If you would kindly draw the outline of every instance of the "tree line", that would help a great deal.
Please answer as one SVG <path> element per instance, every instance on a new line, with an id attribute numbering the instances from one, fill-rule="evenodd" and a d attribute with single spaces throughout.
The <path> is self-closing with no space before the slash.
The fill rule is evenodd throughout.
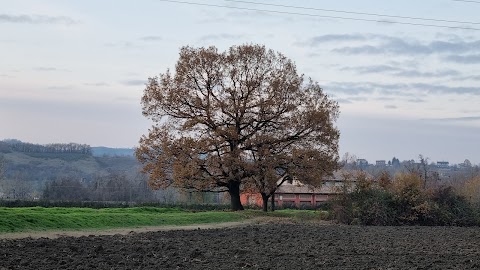
<path id="1" fill-rule="evenodd" d="M 146 184 L 143 177 L 133 179 L 129 179 L 125 173 L 117 172 L 113 172 L 102 176 L 98 175 L 88 182 L 83 179 L 72 177 L 60 177 L 47 183 L 43 191 L 42 200 L 65 201 L 152 201 L 154 193 Z"/>
<path id="2" fill-rule="evenodd" d="M 58 154 L 69 153 L 92 155 L 92 150 L 90 146 L 86 144 L 70 143 L 54 143 L 42 145 L 24 142 L 17 140 L 4 140 L 0 142 L 0 148 L 1 152 L 12 152 L 12 151 L 28 153 L 54 153 Z"/>

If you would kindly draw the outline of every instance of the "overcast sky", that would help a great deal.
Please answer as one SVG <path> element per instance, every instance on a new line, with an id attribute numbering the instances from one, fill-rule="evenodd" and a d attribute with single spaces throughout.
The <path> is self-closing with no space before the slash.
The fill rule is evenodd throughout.
<path id="1" fill-rule="evenodd" d="M 454 0 L 390 1 L 381 0 L 273 1 L 238 2 L 214 0 L 191 0 L 187 3 L 152 0 L 125 1 L 111 0 L 54 1 L 0 0 L 0 139 L 14 138 L 33 143 L 71 142 L 86 143 L 93 146 L 134 147 L 151 124 L 141 114 L 140 100 L 147 78 L 174 68 L 180 46 L 216 46 L 223 50 L 233 45 L 259 43 L 284 54 L 295 62 L 299 71 L 319 82 L 328 95 L 339 102 L 341 114 L 337 124 L 341 132 L 340 151 L 374 162 L 380 159 L 388 160 L 395 156 L 402 160 L 416 159 L 420 153 L 434 161 L 445 160 L 456 164 L 468 159 L 477 165 L 480 161 L 480 3 Z M 421 18 L 429 20 L 371 16 L 359 13 Z"/>

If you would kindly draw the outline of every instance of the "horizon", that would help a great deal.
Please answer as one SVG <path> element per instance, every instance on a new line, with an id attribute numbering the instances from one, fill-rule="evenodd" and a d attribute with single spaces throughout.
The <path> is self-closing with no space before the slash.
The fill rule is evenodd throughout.
<path id="1" fill-rule="evenodd" d="M 296 1 L 294 7 L 287 1 L 190 1 L 144 1 L 141 5 L 126 1 L 94 1 L 68 2 L 56 0 L 35 1 L 31 0 L 13 1 L 0 0 L 3 9 L 0 13 L 0 29 L 4 34 L 0 39 L 0 124 L 0 140 L 11 138 L 38 144 L 75 142 L 114 148 L 134 148 L 142 135 L 146 134 L 153 123 L 142 116 L 140 101 L 147 79 L 174 68 L 180 48 L 184 46 L 200 47 L 214 45 L 222 52 L 233 45 L 260 44 L 283 54 L 296 63 L 298 72 L 317 81 L 328 95 L 340 104 L 340 116 L 336 124 L 340 131 L 340 158 L 346 153 L 370 160 L 380 160 L 393 157 L 391 153 L 402 160 L 417 159 L 419 154 L 436 161 L 448 161 L 456 165 L 468 159 L 474 164 L 480 164 L 478 136 L 480 132 L 480 30 L 478 18 L 479 4 L 449 0 L 389 2 L 378 0 L 359 1 L 345 0 L 332 2 Z"/>

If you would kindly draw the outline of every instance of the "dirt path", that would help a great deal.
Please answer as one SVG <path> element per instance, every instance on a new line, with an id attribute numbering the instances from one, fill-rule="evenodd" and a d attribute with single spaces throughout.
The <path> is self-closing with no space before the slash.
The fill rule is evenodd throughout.
<path id="1" fill-rule="evenodd" d="M 141 227 L 119 228 L 99 230 L 64 231 L 42 231 L 28 232 L 12 233 L 0 234 L 0 239 L 14 239 L 31 238 L 35 239 L 42 238 L 54 239 L 65 236 L 79 237 L 84 236 L 118 235 L 126 235 L 134 233 L 138 233 L 162 231 L 183 230 L 210 229 L 229 228 L 245 226 L 253 224 L 265 223 L 269 220 L 265 218 L 255 218 L 237 222 L 212 223 L 174 226 L 149 226 Z"/>

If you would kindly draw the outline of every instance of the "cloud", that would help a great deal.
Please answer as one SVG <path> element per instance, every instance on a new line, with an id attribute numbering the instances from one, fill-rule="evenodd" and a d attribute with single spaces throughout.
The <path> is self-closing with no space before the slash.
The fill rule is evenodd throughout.
<path id="1" fill-rule="evenodd" d="M 130 80 L 122 81 L 121 84 L 128 86 L 144 86 L 147 82 L 146 80 L 132 79 L 134 80 Z"/>
<path id="2" fill-rule="evenodd" d="M 243 11 L 235 11 L 227 12 L 225 17 L 230 18 L 234 18 L 245 19 L 249 17 L 256 19 L 266 19 L 273 18 L 277 19 L 279 18 L 284 20 L 287 18 L 283 15 L 279 15 L 279 14 L 266 11 L 258 10 L 247 10 Z"/>
<path id="3" fill-rule="evenodd" d="M 340 70 L 345 71 L 353 71 L 359 74 L 383 73 L 388 72 L 395 72 L 402 71 L 402 69 L 400 68 L 388 65 L 374 65 L 370 66 L 366 66 L 348 67 L 344 67 L 340 68 Z"/>
<path id="4" fill-rule="evenodd" d="M 245 37 L 242 35 L 235 35 L 224 33 L 220 34 L 206 35 L 201 37 L 200 40 L 204 41 L 211 40 L 215 40 L 213 41 L 220 40 L 232 40 L 239 39 Z"/>
<path id="5" fill-rule="evenodd" d="M 139 38 L 135 41 L 125 41 L 111 42 L 105 43 L 105 46 L 116 48 L 127 49 L 135 49 L 142 48 L 146 42 L 152 43 L 161 41 L 164 39 L 160 36 L 144 36 Z"/>
<path id="6" fill-rule="evenodd" d="M 403 39 L 389 37 L 391 38 L 384 38 L 388 41 L 379 44 L 355 46 L 350 46 L 339 48 L 333 49 L 334 52 L 345 54 L 366 54 L 370 55 L 379 54 L 432 54 L 432 49 L 428 46 L 424 45 L 417 41 L 411 41 L 409 42 Z"/>
<path id="7" fill-rule="evenodd" d="M 396 100 L 396 98 L 390 97 L 377 97 L 379 98 L 375 98 L 375 100 L 384 101 L 392 101 Z"/>
<path id="8" fill-rule="evenodd" d="M 42 71 L 55 71 L 58 69 L 51 67 L 37 67 L 32 69 L 35 69 L 33 70 Z"/>
<path id="9" fill-rule="evenodd" d="M 368 101 L 368 98 L 363 96 L 354 96 L 356 97 L 351 97 L 350 100 L 355 101 Z"/>
<path id="10" fill-rule="evenodd" d="M 358 33 L 354 34 L 334 34 L 320 35 L 309 38 L 306 42 L 298 43 L 298 45 L 306 45 L 313 46 L 322 45 L 326 43 L 330 43 L 349 42 L 349 43 L 354 42 L 358 42 L 378 40 L 390 40 L 392 37 L 385 35 L 374 34 L 368 33 Z"/>
<path id="11" fill-rule="evenodd" d="M 71 85 L 62 85 L 64 86 L 58 85 L 60 86 L 51 86 L 46 88 L 49 90 L 62 91 L 67 90 L 71 90 L 75 88 Z"/>
<path id="12" fill-rule="evenodd" d="M 374 91 L 371 86 L 370 83 L 365 83 L 343 82 L 332 82 L 334 83 L 329 83 L 325 85 L 324 89 L 329 93 L 335 94 L 342 93 L 340 94 L 355 95 L 366 94 L 373 93 Z"/>
<path id="13" fill-rule="evenodd" d="M 103 82 L 98 82 L 94 83 L 84 83 L 85 86 L 94 86 L 98 87 L 109 86 L 110 84 Z"/>
<path id="14" fill-rule="evenodd" d="M 411 98 L 413 99 L 409 99 L 406 101 L 413 103 L 425 103 L 426 101 L 426 100 L 419 98 Z"/>
<path id="15" fill-rule="evenodd" d="M 70 17 L 64 16 L 57 16 L 35 15 L 18 15 L 0 14 L 0 23 L 16 23 L 39 24 L 57 24 L 68 25 L 77 24 L 78 22 Z"/>
<path id="16" fill-rule="evenodd" d="M 138 47 L 137 45 L 132 42 L 126 41 L 122 41 L 124 42 L 113 42 L 105 43 L 106 46 L 111 47 L 120 48 L 129 49 Z"/>
<path id="17" fill-rule="evenodd" d="M 390 83 L 392 84 L 384 83 L 360 82 L 333 82 L 325 85 L 326 93 L 349 95 L 350 96 L 367 95 L 376 93 L 385 95 L 409 97 L 413 94 L 417 95 L 422 94 L 446 94 L 469 95 L 473 95 L 480 96 L 480 87 L 450 86 L 446 85 L 422 83 Z"/>
<path id="18" fill-rule="evenodd" d="M 152 42 L 164 40 L 163 39 L 161 36 L 145 36 L 138 39 L 140 39 L 140 40 L 148 42 Z"/>
<path id="19" fill-rule="evenodd" d="M 455 70 L 447 69 L 449 70 L 438 70 L 434 72 L 423 72 L 416 70 L 403 70 L 393 74 L 393 75 L 403 77 L 416 78 L 420 77 L 439 78 L 450 76 L 457 76 L 461 73 Z"/>
<path id="20" fill-rule="evenodd" d="M 396 109 L 399 108 L 395 105 L 385 105 L 384 107 L 387 109 Z"/>
<path id="21" fill-rule="evenodd" d="M 53 67 L 35 67 L 32 69 L 36 71 L 47 72 L 59 71 L 66 72 L 70 72 L 69 70 L 65 69 L 61 69 Z"/>
<path id="22" fill-rule="evenodd" d="M 239 10 L 227 12 L 221 12 L 221 10 L 212 14 L 212 11 L 210 10 L 203 12 L 204 18 L 198 21 L 202 24 L 215 23 L 217 26 L 219 22 L 223 24 L 228 23 L 234 23 L 251 24 L 253 25 L 261 19 L 264 23 L 290 23 L 295 20 L 295 22 L 299 20 L 298 16 L 286 16 L 289 14 L 282 14 L 275 12 L 271 12 L 259 10 L 245 10 L 239 9 Z M 307 19 L 311 22 L 314 21 L 322 21 L 318 18 L 308 17 L 303 17 L 304 20 Z"/>
<path id="23" fill-rule="evenodd" d="M 432 72 L 423 72 L 416 69 L 407 69 L 395 66 L 389 65 L 373 65 L 371 66 L 344 67 L 339 70 L 346 71 L 352 71 L 362 75 L 367 74 L 379 74 L 377 73 L 393 75 L 397 77 L 420 78 L 420 77 L 425 78 L 425 77 L 432 78 L 441 78 L 449 76 L 451 77 L 460 75 L 460 72 L 451 69 L 439 70 Z"/>
<path id="24" fill-rule="evenodd" d="M 409 84 L 412 88 L 427 92 L 433 94 L 457 94 L 461 95 L 466 94 L 476 95 L 480 95 L 480 87 L 472 87 L 454 86 L 450 86 L 434 84 L 419 83 Z"/>
<path id="25" fill-rule="evenodd" d="M 423 42 L 419 40 L 408 38 L 410 39 L 388 36 L 366 34 L 362 40 L 362 36 L 356 37 L 356 41 L 368 40 L 367 44 L 359 44 L 355 46 L 346 46 L 333 49 L 332 51 L 337 53 L 353 55 L 363 54 L 370 55 L 388 54 L 391 55 L 421 55 L 444 54 L 461 54 L 475 52 L 480 52 L 480 40 L 467 41 L 463 40 L 446 40 L 448 41 L 439 40 L 428 42 Z"/>
<path id="26" fill-rule="evenodd" d="M 469 80 L 480 81 L 480 75 L 473 75 L 471 76 L 466 76 L 455 78 L 455 80 Z"/>
<path id="27" fill-rule="evenodd" d="M 480 116 L 469 116 L 467 117 L 463 117 L 445 118 L 428 118 L 422 119 L 420 120 L 427 121 L 446 122 L 470 122 L 475 121 L 473 122 L 480 121 Z"/>
<path id="28" fill-rule="evenodd" d="M 333 34 L 329 35 L 325 35 L 317 36 L 311 38 L 305 42 L 297 44 L 301 45 L 316 46 L 321 44 L 333 42 L 335 43 L 340 42 L 348 42 L 361 41 L 365 41 L 368 39 L 367 35 L 357 34 Z"/>
<path id="29" fill-rule="evenodd" d="M 451 62 L 462 64 L 480 64 L 480 54 L 473 54 L 469 55 L 451 55 L 444 57 L 445 60 Z"/>
<path id="30" fill-rule="evenodd" d="M 138 98 L 131 97 L 121 96 L 122 97 L 118 97 L 113 100 L 124 102 L 129 102 L 138 101 Z"/>
<path id="31" fill-rule="evenodd" d="M 337 53 L 354 55 L 357 54 L 383 54 L 387 53 L 385 48 L 377 47 L 373 45 L 363 45 L 365 46 L 349 47 L 345 47 L 334 49 L 332 51 Z"/>
<path id="32" fill-rule="evenodd" d="M 353 102 L 351 100 L 343 98 L 335 98 L 335 102 L 336 101 L 341 104 L 352 104 Z"/>

